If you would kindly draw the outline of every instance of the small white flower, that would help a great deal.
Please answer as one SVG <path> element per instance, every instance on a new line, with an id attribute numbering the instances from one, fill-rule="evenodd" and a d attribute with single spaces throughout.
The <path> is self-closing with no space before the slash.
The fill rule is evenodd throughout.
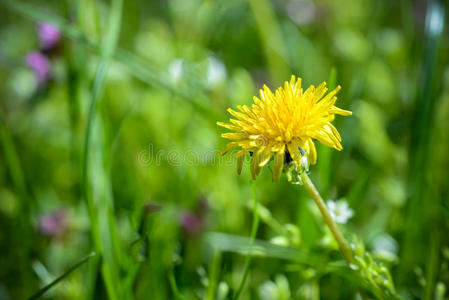
<path id="1" fill-rule="evenodd" d="M 224 64 L 219 60 L 213 56 L 209 56 L 209 63 L 207 71 L 207 81 L 208 85 L 212 88 L 221 83 L 225 80 L 226 76 L 226 68 Z"/>
<path id="2" fill-rule="evenodd" d="M 327 202 L 327 206 L 329 210 L 331 216 L 334 220 L 334 221 L 338 223 L 345 224 L 353 215 L 353 210 L 349 207 L 347 202 L 343 200 L 334 201 L 330 200 L 328 201 Z"/>

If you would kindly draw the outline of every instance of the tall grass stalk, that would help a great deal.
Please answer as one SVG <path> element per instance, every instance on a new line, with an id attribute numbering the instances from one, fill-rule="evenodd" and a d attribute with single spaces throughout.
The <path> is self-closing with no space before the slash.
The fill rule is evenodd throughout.
<path id="1" fill-rule="evenodd" d="M 252 12 L 258 28 L 263 45 L 271 77 L 276 85 L 282 81 L 287 76 L 289 69 L 286 62 L 287 58 L 281 31 L 277 22 L 274 10 L 270 1 L 266 0 L 248 0 L 248 2 Z"/>
<path id="2" fill-rule="evenodd" d="M 96 71 L 90 95 L 90 101 L 86 129 L 84 139 L 84 143 L 82 165 L 82 186 L 83 194 L 88 210 L 90 222 L 92 239 L 97 252 L 101 254 L 104 258 L 101 264 L 102 273 L 108 295 L 110 299 L 120 299 L 120 282 L 118 277 L 120 274 L 116 259 L 116 252 L 117 248 L 115 245 L 118 238 L 114 229 L 116 228 L 115 221 L 111 208 L 112 203 L 107 204 L 99 199 L 95 199 L 90 190 L 90 186 L 89 175 L 91 166 L 89 160 L 92 150 L 92 137 L 94 130 L 94 124 L 97 104 L 104 92 L 106 75 L 109 67 L 110 61 L 114 53 L 119 36 L 123 2 L 122 0 L 115 0 L 111 2 L 111 7 L 107 29 L 102 45 L 101 51 L 101 61 Z M 100 170 L 103 180 L 103 184 L 99 187 L 104 191 L 96 195 L 107 200 L 110 194 L 107 189 L 106 177 L 104 173 Z M 97 150 L 102 152 L 102 144 L 96 146 Z M 100 153 L 100 160 L 104 156 Z M 100 125 L 97 129 L 101 129 Z"/>
<path id="3" fill-rule="evenodd" d="M 20 201 L 19 207 L 20 211 L 17 230 L 19 234 L 17 237 L 20 245 L 17 254 L 18 260 L 17 264 L 21 271 L 21 282 L 25 291 L 28 286 L 29 282 L 27 278 L 30 272 L 28 267 L 30 258 L 32 225 L 31 220 L 31 203 L 26 184 L 25 175 L 19 155 L 10 132 L 7 126 L 3 113 L 2 107 L 0 104 L 0 143 L 3 149 L 5 159 L 5 163 L 13 185 L 14 189 L 18 196 Z"/>
<path id="4" fill-rule="evenodd" d="M 185 298 L 180 291 L 176 282 L 173 267 L 168 271 L 168 278 L 171 289 L 175 297 L 175 299 L 182 300 L 186 299 Z"/>
<path id="5" fill-rule="evenodd" d="M 328 196 L 329 189 L 332 175 L 333 174 L 332 170 L 332 161 L 333 151 L 328 147 L 320 144 L 318 147 L 318 155 L 320 158 L 320 163 L 317 165 L 319 177 L 319 182 L 322 189 L 321 191 L 325 198 Z M 328 85 L 328 89 L 331 91 L 335 89 L 337 85 L 337 69 L 333 66 L 329 75 Z"/>
<path id="6" fill-rule="evenodd" d="M 408 280 L 413 267 L 419 264 L 429 263 L 422 254 L 439 250 L 432 246 L 435 242 L 428 232 L 432 232 L 439 227 L 439 218 L 431 215 L 433 206 L 440 200 L 432 189 L 435 185 L 431 177 L 433 172 L 430 168 L 429 155 L 433 149 L 434 145 L 431 146 L 430 134 L 435 126 L 434 121 L 435 108 L 437 104 L 438 77 L 442 77 L 442 70 L 439 66 L 441 42 L 442 35 L 444 31 L 445 11 L 444 5 L 438 1 L 428 2 L 426 17 L 426 25 L 422 64 L 423 71 L 422 76 L 422 86 L 418 87 L 414 118 L 412 124 L 412 130 L 409 161 L 410 161 L 408 190 L 409 198 L 407 202 L 401 257 L 398 273 L 400 283 Z M 427 295 L 425 299 L 431 299 L 435 289 L 435 280 L 427 282 L 423 296 Z M 427 278 L 436 278 L 438 269 L 430 267 L 426 270 L 434 274 L 427 273 Z M 428 257 L 438 259 L 438 253 L 431 253 Z M 438 211 L 437 216 L 442 212 Z"/>
<path id="7" fill-rule="evenodd" d="M 220 250 L 216 249 L 214 249 L 213 253 L 212 260 L 209 272 L 210 273 L 209 277 L 209 281 L 206 293 L 206 300 L 212 300 L 216 299 L 217 293 L 218 282 L 220 273 L 221 259 L 221 255 Z"/>
<path id="8" fill-rule="evenodd" d="M 252 180 L 251 184 L 253 203 L 253 220 L 250 237 L 250 243 L 249 252 L 246 257 L 245 260 L 243 275 L 239 286 L 235 295 L 233 299 L 238 300 L 242 292 L 247 279 L 249 273 L 249 269 L 252 257 L 252 250 L 256 236 L 259 224 L 258 204 L 256 191 L 255 180 Z"/>

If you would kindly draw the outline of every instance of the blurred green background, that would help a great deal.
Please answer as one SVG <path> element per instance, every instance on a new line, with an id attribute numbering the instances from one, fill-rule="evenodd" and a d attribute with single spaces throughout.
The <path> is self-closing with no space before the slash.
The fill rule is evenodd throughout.
<path id="1" fill-rule="evenodd" d="M 246 167 L 239 177 L 232 157 L 217 157 L 226 143 L 216 122 L 229 119 L 226 108 L 250 103 L 264 83 L 274 89 L 293 74 L 302 77 L 304 86 L 326 82 L 343 86 L 336 106 L 353 111 L 353 116 L 334 120 L 343 138 L 343 151 L 339 152 L 319 146 L 318 163 L 311 168 L 311 176 L 325 199 L 345 199 L 355 215 L 341 226 L 346 235 L 356 234 L 379 261 L 389 266 L 398 292 L 405 299 L 449 299 L 449 176 L 449 86 L 447 1 L 303 0 L 169 0 L 53 1 L 0 1 L 0 299 L 25 299 L 40 292 L 62 274 L 62 279 L 40 296 L 45 299 L 232 299 L 241 280 L 252 220 L 251 180 Z M 302 188 L 288 183 L 284 175 L 278 183 L 272 183 L 270 168 L 265 168 L 255 183 L 261 221 L 256 243 L 257 249 L 241 299 L 359 299 L 359 284 L 351 275 L 311 199 Z"/>

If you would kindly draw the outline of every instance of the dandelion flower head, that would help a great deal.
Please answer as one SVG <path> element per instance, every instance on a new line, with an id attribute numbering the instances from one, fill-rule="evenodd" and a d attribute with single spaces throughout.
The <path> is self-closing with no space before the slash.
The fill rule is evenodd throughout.
<path id="1" fill-rule="evenodd" d="M 238 112 L 229 107 L 228 112 L 236 119 L 230 119 L 230 123 L 217 122 L 217 124 L 233 132 L 223 133 L 222 137 L 231 140 L 223 154 L 235 148 L 240 149 L 235 155 L 238 161 L 238 173 L 240 174 L 245 156 L 249 153 L 252 155 L 251 162 L 251 172 L 254 179 L 260 173 L 262 168 L 274 157 L 273 180 L 277 181 L 281 174 L 285 163 L 292 161 L 301 168 L 301 159 L 306 152 L 310 163 L 316 164 L 317 152 L 313 140 L 317 140 L 325 145 L 342 151 L 340 135 L 337 130 L 331 123 L 337 115 L 347 116 L 353 113 L 334 106 L 337 99 L 336 94 L 340 89 L 340 85 L 326 95 L 327 90 L 325 81 L 317 87 L 311 86 L 303 91 L 300 78 L 295 79 L 292 75 L 290 82 L 285 82 L 284 87 L 280 87 L 273 93 L 265 84 L 260 91 L 260 97 L 253 97 L 254 102 L 251 106 L 243 105 L 237 105 Z"/>

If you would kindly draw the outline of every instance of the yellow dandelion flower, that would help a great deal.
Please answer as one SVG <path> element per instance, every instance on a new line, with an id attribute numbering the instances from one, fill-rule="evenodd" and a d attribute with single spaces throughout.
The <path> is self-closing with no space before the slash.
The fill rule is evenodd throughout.
<path id="1" fill-rule="evenodd" d="M 284 87 L 279 87 L 274 94 L 265 84 L 260 91 L 260 98 L 253 97 L 254 102 L 251 106 L 243 105 L 237 105 L 239 111 L 235 111 L 229 108 L 228 112 L 237 119 L 230 119 L 230 123 L 217 122 L 217 124 L 233 131 L 220 135 L 224 138 L 231 140 L 222 155 L 234 148 L 240 148 L 235 155 L 238 161 L 238 171 L 240 175 L 246 153 L 252 154 L 251 172 L 254 179 L 260 173 L 262 168 L 269 163 L 274 155 L 273 181 L 277 181 L 281 175 L 285 162 L 293 160 L 297 167 L 301 167 L 301 159 L 303 151 L 307 152 L 309 160 L 312 164 L 316 164 L 317 154 L 313 140 L 317 140 L 327 146 L 342 150 L 340 135 L 337 130 L 331 123 L 334 119 L 336 114 L 344 116 L 352 115 L 351 111 L 343 110 L 333 105 L 337 99 L 336 95 L 341 87 L 339 86 L 327 94 L 326 81 L 316 88 L 312 85 L 304 92 L 301 86 L 301 78 L 296 78 L 292 76 L 290 82 L 285 82 Z"/>

